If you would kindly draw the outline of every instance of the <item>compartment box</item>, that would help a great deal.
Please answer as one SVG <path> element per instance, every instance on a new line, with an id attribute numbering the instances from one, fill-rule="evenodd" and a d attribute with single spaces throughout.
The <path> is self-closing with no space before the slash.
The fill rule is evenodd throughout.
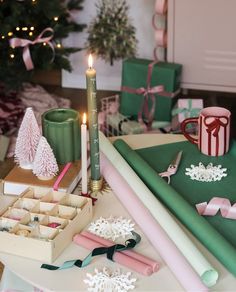
<path id="1" fill-rule="evenodd" d="M 74 214 L 74 217 L 70 220 L 66 220 L 60 217 L 59 221 L 66 222 L 63 229 L 52 228 L 46 227 L 44 219 L 40 222 L 40 230 L 47 235 L 48 239 L 44 240 L 42 239 L 20 236 L 14 233 L 19 229 L 31 230 L 27 225 L 32 216 L 39 214 L 41 220 L 41 215 L 35 211 L 33 215 L 30 213 L 22 209 L 13 209 L 19 211 L 23 211 L 22 216 L 20 221 L 12 220 L 5 217 L 4 215 L 12 215 L 12 209 L 9 205 L 7 211 L 5 210 L 0 213 L 0 221 L 2 227 L 7 226 L 13 229 L 9 232 L 0 230 L 0 252 L 4 252 L 37 260 L 43 263 L 53 263 L 55 260 L 72 241 L 74 235 L 80 232 L 92 219 L 92 203 L 91 199 L 78 196 L 79 200 L 81 200 L 80 208 L 69 207 L 74 210 L 67 209 L 64 205 L 55 204 L 55 209 L 63 214 L 68 211 L 68 215 Z M 28 191 L 24 192 L 19 199 L 22 198 L 34 198 L 26 193 L 29 192 L 32 196 L 32 189 L 28 189 Z M 41 202 L 39 197 L 39 204 L 43 204 L 43 207 L 50 203 Z M 71 195 L 64 193 L 65 197 Z M 41 207 L 37 209 L 40 211 Z M 19 215 L 18 211 L 16 215 Z M 59 218 L 57 215 L 55 218 Z"/>

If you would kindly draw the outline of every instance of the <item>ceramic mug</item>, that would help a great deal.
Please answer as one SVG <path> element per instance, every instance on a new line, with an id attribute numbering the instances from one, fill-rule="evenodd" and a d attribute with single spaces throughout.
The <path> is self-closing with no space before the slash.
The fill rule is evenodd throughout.
<path id="1" fill-rule="evenodd" d="M 42 124 L 43 136 L 45 136 L 53 151 L 56 158 L 58 164 L 64 164 L 68 162 L 72 162 L 76 160 L 80 159 L 81 151 L 81 144 L 80 140 L 81 138 L 79 113 L 75 110 L 71 109 L 58 108 L 56 109 L 52 109 L 46 112 L 42 116 Z"/>
<path id="2" fill-rule="evenodd" d="M 211 156 L 221 156 L 227 153 L 229 149 L 230 135 L 230 122 L 231 112 L 225 108 L 219 107 L 209 107 L 203 108 L 200 112 L 199 117 L 188 118 L 184 120 L 181 124 L 181 129 L 184 136 L 191 142 L 198 145 L 199 150 L 204 154 Z M 192 137 L 186 130 L 186 128 L 189 123 L 198 123 L 198 133 L 197 137 Z"/>

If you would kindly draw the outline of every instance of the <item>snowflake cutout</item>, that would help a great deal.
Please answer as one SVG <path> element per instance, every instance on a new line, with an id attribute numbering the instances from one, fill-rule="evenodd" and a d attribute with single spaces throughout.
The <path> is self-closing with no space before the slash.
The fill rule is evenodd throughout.
<path id="1" fill-rule="evenodd" d="M 103 238 L 108 239 L 112 239 L 114 242 L 117 238 L 121 237 L 124 238 L 128 235 L 132 235 L 132 233 L 131 233 L 134 229 L 134 225 L 136 225 L 131 222 L 131 220 L 120 217 L 116 218 L 110 216 L 108 219 L 101 217 L 97 220 L 96 221 L 91 223 L 88 229 L 91 232 Z"/>
<path id="2" fill-rule="evenodd" d="M 222 166 L 220 165 L 214 166 L 212 165 L 214 164 L 210 163 L 205 167 L 202 162 L 199 162 L 199 166 L 191 165 L 191 168 L 186 168 L 186 172 L 185 173 L 188 177 L 189 175 L 191 179 L 194 180 L 205 182 L 220 181 L 222 178 L 227 176 L 227 172 L 226 174 L 227 168 L 222 168 Z"/>
<path id="3" fill-rule="evenodd" d="M 131 290 L 132 290 L 136 287 L 132 284 L 137 281 L 136 280 L 135 278 L 131 278 L 131 272 L 127 272 L 126 274 L 120 272 L 120 269 L 117 270 L 113 272 L 111 271 L 106 267 L 105 267 L 101 270 L 103 271 L 97 271 L 99 270 L 95 269 L 95 274 L 93 275 L 89 273 L 85 274 L 87 275 L 87 279 L 84 279 L 84 282 L 89 285 L 88 291 L 93 292 L 125 292 Z"/>

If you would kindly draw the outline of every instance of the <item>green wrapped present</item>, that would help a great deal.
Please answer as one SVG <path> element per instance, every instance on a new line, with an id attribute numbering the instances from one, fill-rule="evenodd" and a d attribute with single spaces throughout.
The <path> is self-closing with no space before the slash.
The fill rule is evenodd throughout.
<path id="1" fill-rule="evenodd" d="M 167 121 L 171 121 L 171 112 L 173 100 L 173 97 L 176 96 L 180 88 L 180 82 L 182 66 L 179 64 L 160 62 L 154 63 L 153 61 L 142 59 L 131 58 L 124 61 L 123 60 L 122 75 L 121 100 L 120 111 L 123 115 L 128 116 L 140 116 L 147 120 Z"/>

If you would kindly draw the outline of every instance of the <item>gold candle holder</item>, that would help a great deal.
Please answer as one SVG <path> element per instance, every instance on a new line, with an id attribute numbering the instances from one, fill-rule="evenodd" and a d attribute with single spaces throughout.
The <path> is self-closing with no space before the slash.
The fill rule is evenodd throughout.
<path id="1" fill-rule="evenodd" d="M 96 180 L 90 179 L 90 187 L 91 193 L 96 195 L 96 194 L 102 190 L 103 184 L 103 177 L 99 177 L 101 178 L 98 180 Z"/>

